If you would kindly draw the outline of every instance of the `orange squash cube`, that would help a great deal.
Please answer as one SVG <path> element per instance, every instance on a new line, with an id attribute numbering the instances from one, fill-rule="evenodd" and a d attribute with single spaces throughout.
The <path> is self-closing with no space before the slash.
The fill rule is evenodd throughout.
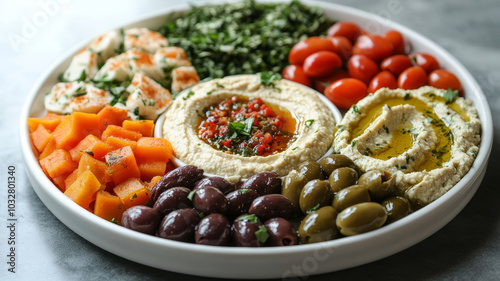
<path id="1" fill-rule="evenodd" d="M 97 115 L 93 114 L 78 112 L 74 112 L 74 113 L 65 117 L 52 133 L 56 140 L 57 148 L 68 150 L 74 147 L 83 139 L 90 134 L 100 137 L 100 131 L 98 127 L 98 122 Z"/>
<path id="2" fill-rule="evenodd" d="M 154 121 L 150 120 L 140 120 L 136 121 L 126 120 L 123 123 L 122 127 L 128 130 L 140 133 L 143 137 L 153 137 L 154 129 Z"/>
<path id="3" fill-rule="evenodd" d="M 168 140 L 161 138 L 142 137 L 138 140 L 136 148 L 134 152 L 137 159 L 149 161 L 159 161 L 168 162 L 172 156 L 173 150 L 172 146 Z"/>
<path id="4" fill-rule="evenodd" d="M 109 125 L 103 132 L 101 138 L 102 141 L 106 142 L 107 138 L 111 136 L 117 137 L 119 138 L 131 140 L 136 141 L 142 136 L 141 134 L 136 132 L 130 131 L 119 126 L 111 125 Z"/>
<path id="5" fill-rule="evenodd" d="M 47 130 L 51 132 L 60 124 L 61 120 L 67 117 L 63 115 L 59 115 L 51 113 L 47 113 L 46 116 L 37 118 L 29 118 L 27 119 L 28 125 L 30 132 L 31 132 L 35 131 L 38 127 L 39 125 L 43 125 Z"/>
<path id="6" fill-rule="evenodd" d="M 137 145 L 137 142 L 132 140 L 122 138 L 111 136 L 109 136 L 106 140 L 106 144 L 112 149 L 110 150 L 115 150 L 122 147 L 129 146 L 133 149 L 134 151 Z"/>
<path id="7" fill-rule="evenodd" d="M 89 209 L 90 203 L 95 200 L 95 193 L 101 188 L 101 184 L 91 171 L 85 171 L 81 173 L 72 185 L 68 187 L 64 193 L 67 196 L 72 200 L 85 209 Z"/>
<path id="8" fill-rule="evenodd" d="M 114 125 L 121 126 L 124 121 L 129 119 L 128 116 L 128 110 L 126 109 L 115 107 L 108 105 L 107 105 L 97 113 L 98 120 L 99 126 L 100 131 L 102 132 L 110 125 Z"/>
<path id="9" fill-rule="evenodd" d="M 43 124 L 39 124 L 37 129 L 30 134 L 33 143 L 39 152 L 42 152 L 50 141 L 52 139 L 54 139 L 49 130 L 46 129 Z"/>
<path id="10" fill-rule="evenodd" d="M 71 158 L 70 154 L 66 151 L 62 149 L 57 149 L 51 153 L 51 154 L 39 161 L 42 168 L 49 176 L 53 179 L 62 175 L 71 173 L 75 168 L 76 170 L 77 165 Z"/>
<path id="11" fill-rule="evenodd" d="M 105 156 L 106 162 L 108 166 L 108 171 L 115 185 L 118 185 L 130 178 L 140 178 L 140 172 L 135 159 L 132 149 L 128 146 L 112 151 Z"/>
<path id="12" fill-rule="evenodd" d="M 70 154 L 73 160 L 77 162 L 79 161 L 83 154 L 88 154 L 99 160 L 104 160 L 104 156 L 108 153 L 113 150 L 110 146 L 102 141 L 94 135 L 88 135 L 77 145 L 69 151 Z"/>
<path id="13" fill-rule="evenodd" d="M 144 184 L 137 178 L 131 178 L 126 181 L 116 186 L 113 190 L 127 209 L 134 206 L 139 205 L 145 205 L 150 199 L 149 195 L 149 191 L 145 188 Z"/>
<path id="14" fill-rule="evenodd" d="M 55 138 L 51 138 L 40 155 L 38 157 L 39 160 L 41 160 L 45 158 L 49 155 L 56 150 L 56 143 Z"/>
<path id="15" fill-rule="evenodd" d="M 146 181 L 150 181 L 153 177 L 158 176 L 162 176 L 165 174 L 166 166 L 167 166 L 166 162 L 162 161 L 138 161 L 138 167 L 140 171 L 141 175 L 141 180 Z"/>
<path id="16" fill-rule="evenodd" d="M 83 154 L 79 162 L 78 169 L 78 174 L 80 174 L 87 170 L 92 172 L 96 177 L 102 185 L 102 189 L 104 189 L 107 183 L 111 181 L 111 176 L 109 175 L 108 166 L 103 162 L 98 160 L 87 154 Z"/>
<path id="17" fill-rule="evenodd" d="M 94 208 L 94 214 L 106 220 L 114 222 L 121 225 L 121 219 L 124 211 L 126 210 L 125 207 L 118 196 L 113 195 L 108 192 L 102 190 L 97 192 Z"/>

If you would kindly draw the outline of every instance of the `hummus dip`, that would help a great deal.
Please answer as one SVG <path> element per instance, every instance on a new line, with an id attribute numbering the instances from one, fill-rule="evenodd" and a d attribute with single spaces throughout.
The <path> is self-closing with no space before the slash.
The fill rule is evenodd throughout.
<path id="1" fill-rule="evenodd" d="M 184 163 L 197 166 L 206 172 L 224 177 L 229 181 L 233 183 L 263 171 L 273 171 L 282 176 L 286 175 L 303 161 L 312 160 L 316 161 L 328 151 L 333 141 L 333 133 L 336 125 L 332 113 L 319 97 L 317 92 L 293 82 L 285 80 L 274 81 L 273 85 L 267 86 L 262 83 L 259 75 L 240 75 L 213 80 L 199 84 L 185 91 L 175 99 L 171 107 L 167 110 L 163 130 L 164 137 L 171 142 L 176 157 Z M 232 153 L 226 149 L 219 149 L 201 137 L 200 130 L 204 123 L 201 119 L 206 118 L 208 108 L 212 109 L 234 97 L 250 101 L 260 99 L 269 107 L 279 108 L 278 112 L 288 112 L 294 119 L 295 126 L 294 137 L 276 153 L 263 156 L 259 155 L 246 156 L 241 154 Z M 248 119 L 236 121 L 241 123 L 241 127 L 246 126 Z M 250 140 L 256 136 L 249 135 Z M 231 132 L 224 141 L 230 138 Z"/>
<path id="2" fill-rule="evenodd" d="M 457 183 L 469 170 L 477 154 L 480 141 L 481 125 L 477 112 L 470 100 L 458 97 L 451 90 L 447 91 L 426 86 L 415 90 L 391 90 L 384 88 L 365 98 L 351 108 L 336 129 L 334 143 L 334 152 L 343 154 L 351 158 L 360 169 L 364 171 L 379 169 L 391 172 L 396 178 L 398 193 L 407 197 L 414 204 L 423 206 L 437 199 Z"/>

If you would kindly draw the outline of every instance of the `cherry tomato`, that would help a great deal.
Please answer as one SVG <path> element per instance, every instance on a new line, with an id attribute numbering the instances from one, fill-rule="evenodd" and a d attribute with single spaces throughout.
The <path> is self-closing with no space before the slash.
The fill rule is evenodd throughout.
<path id="1" fill-rule="evenodd" d="M 354 43 L 359 35 L 361 35 L 361 30 L 358 25 L 352 22 L 342 21 L 343 22 L 338 22 L 334 24 L 329 28 L 327 32 L 327 36 L 331 37 L 334 36 L 343 36 L 347 38 L 351 43 Z"/>
<path id="2" fill-rule="evenodd" d="M 326 37 L 333 42 L 333 44 L 335 49 L 334 51 L 344 62 L 348 60 L 351 54 L 352 50 L 352 44 L 346 37 L 340 36 L 334 36 L 330 37 Z"/>
<path id="3" fill-rule="evenodd" d="M 399 88 L 410 90 L 419 88 L 420 87 L 426 85 L 427 81 L 427 74 L 423 68 L 419 66 L 414 66 L 407 69 L 400 74 L 397 81 L 398 87 Z"/>
<path id="4" fill-rule="evenodd" d="M 358 54 L 367 56 L 373 60 L 379 62 L 393 53 L 393 45 L 388 40 L 376 35 L 368 34 L 359 36 L 354 45 L 352 50 L 352 54 L 354 55 Z"/>
<path id="5" fill-rule="evenodd" d="M 314 86 L 316 90 L 322 93 L 324 93 L 325 90 L 327 86 L 336 81 L 345 78 L 350 78 L 349 73 L 346 71 L 342 69 L 335 69 L 332 74 L 326 76 L 320 77 L 314 79 Z"/>
<path id="6" fill-rule="evenodd" d="M 333 69 L 338 68 L 342 66 L 342 62 L 340 58 L 336 53 L 329 51 L 319 51 L 307 57 L 304 62 L 303 67 L 304 72 L 307 76 L 312 77 L 317 77 L 327 75 L 333 71 Z"/>
<path id="7" fill-rule="evenodd" d="M 404 70 L 412 66 L 413 66 L 411 59 L 407 56 L 399 54 L 388 57 L 381 62 L 380 67 L 383 70 L 387 70 L 393 73 L 396 77 L 400 75 Z"/>
<path id="8" fill-rule="evenodd" d="M 289 63 L 297 65 L 302 65 L 305 59 L 310 55 L 319 51 L 330 51 L 334 52 L 335 50 L 334 46 L 331 40 L 321 37 L 311 37 L 299 42 L 293 46 L 289 54 Z"/>
<path id="9" fill-rule="evenodd" d="M 440 66 L 438 62 L 432 55 L 425 53 L 414 53 L 410 55 L 409 54 L 410 59 L 414 62 L 414 64 L 421 67 L 428 73 L 440 68 Z"/>
<path id="10" fill-rule="evenodd" d="M 452 73 L 442 69 L 438 69 L 433 71 L 429 74 L 428 81 L 428 85 L 429 85 L 436 88 L 445 89 L 452 88 L 450 89 L 460 91 L 462 90 L 462 86 L 458 78 Z"/>
<path id="11" fill-rule="evenodd" d="M 310 87 L 312 86 L 312 82 L 310 78 L 305 74 L 301 66 L 291 65 L 287 65 L 282 71 L 282 77 L 285 79 L 299 83 L 304 85 Z"/>
<path id="12" fill-rule="evenodd" d="M 395 30 L 388 30 L 383 36 L 383 38 L 389 41 L 393 45 L 394 51 L 393 49 L 393 54 L 404 54 L 405 52 L 406 47 L 403 36 L 402 37 L 401 33 Z"/>
<path id="13" fill-rule="evenodd" d="M 337 81 L 329 85 L 325 90 L 325 96 L 331 101 L 338 107 L 343 109 L 347 109 L 349 108 L 367 95 L 367 88 L 365 84 L 361 81 L 357 79 L 351 78 L 345 78 Z"/>
<path id="14" fill-rule="evenodd" d="M 351 77 L 360 80 L 366 84 L 368 84 L 371 80 L 379 71 L 379 69 L 376 63 L 365 55 L 354 55 L 349 59 L 348 64 L 348 71 Z"/>
<path id="15" fill-rule="evenodd" d="M 368 93 L 375 93 L 378 89 L 383 88 L 395 89 L 397 88 L 397 84 L 396 79 L 392 73 L 388 71 L 383 71 L 379 73 L 371 80 L 371 81 L 368 87 Z"/>

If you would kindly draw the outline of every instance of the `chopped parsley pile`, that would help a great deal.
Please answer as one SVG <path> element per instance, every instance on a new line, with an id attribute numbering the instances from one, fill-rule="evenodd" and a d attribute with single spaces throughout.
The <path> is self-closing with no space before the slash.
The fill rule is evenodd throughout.
<path id="1" fill-rule="evenodd" d="M 237 74 L 249 74 L 266 71 L 280 72 L 288 63 L 288 54 L 293 45 L 305 38 L 322 34 L 331 26 L 332 21 L 328 19 L 320 8 L 307 6 L 297 1 L 293 1 L 289 3 L 257 3 L 252 0 L 244 1 L 230 4 L 195 7 L 183 17 L 168 22 L 158 30 L 168 39 L 170 45 L 182 47 L 186 52 L 188 58 L 196 68 L 200 78 L 217 78 Z"/>

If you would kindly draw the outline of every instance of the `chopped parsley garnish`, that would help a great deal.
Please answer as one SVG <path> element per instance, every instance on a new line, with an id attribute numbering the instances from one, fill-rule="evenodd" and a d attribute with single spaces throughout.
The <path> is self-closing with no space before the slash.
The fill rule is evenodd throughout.
<path id="1" fill-rule="evenodd" d="M 225 88 L 224 85 L 221 84 L 217 82 L 216 85 L 217 88 Z"/>
<path id="2" fill-rule="evenodd" d="M 113 223 L 118 224 L 118 223 L 115 218 L 112 218 L 110 221 Z"/>
<path id="3" fill-rule="evenodd" d="M 267 240 L 269 236 L 269 234 L 265 226 L 264 225 L 260 225 L 258 230 L 256 231 L 255 232 L 256 237 L 261 243 L 265 243 Z"/>
<path id="4" fill-rule="evenodd" d="M 260 75 L 261 83 L 266 86 L 270 86 L 274 88 L 276 88 L 274 81 L 278 81 L 282 79 L 282 76 L 278 73 L 276 73 L 268 71 L 269 72 L 261 72 Z"/>
<path id="5" fill-rule="evenodd" d="M 384 131 L 385 130 L 388 135 L 389 133 L 389 131 L 388 126 L 387 128 L 384 124 L 383 127 Z"/>
<path id="6" fill-rule="evenodd" d="M 452 103 L 458 95 L 458 91 L 456 90 L 452 90 L 451 88 L 447 88 L 449 89 L 444 93 L 444 97 L 446 101 L 446 104 Z"/>
<path id="7" fill-rule="evenodd" d="M 250 222 L 257 223 L 259 221 L 257 216 L 254 214 L 250 214 L 252 215 L 246 215 L 238 218 L 237 220 L 239 221 L 243 221 L 248 220 Z"/>
<path id="8" fill-rule="evenodd" d="M 58 76 L 58 81 L 61 82 L 69 82 L 69 81 L 65 79 L 64 74 L 64 72 L 61 72 Z"/>
<path id="9" fill-rule="evenodd" d="M 294 150 L 295 150 L 299 147 L 295 147 L 293 148 L 291 149 Z"/>
<path id="10" fill-rule="evenodd" d="M 240 193 L 241 191 L 241 194 L 245 194 L 251 191 L 249 190 L 251 189 L 241 189 Z"/>
<path id="11" fill-rule="evenodd" d="M 187 95 L 184 97 L 183 96 L 183 100 L 186 100 L 195 94 L 194 93 L 193 91 L 189 91 Z"/>
<path id="12" fill-rule="evenodd" d="M 251 0 L 246 0 L 228 4 L 195 6 L 184 16 L 175 19 L 170 19 L 158 31 L 167 37 L 169 44 L 183 48 L 188 58 L 196 68 L 201 79 L 208 77 L 217 78 L 238 74 L 252 74 L 265 71 L 280 72 L 288 63 L 288 54 L 293 45 L 308 37 L 323 35 L 333 22 L 326 17 L 322 9 L 304 4 L 298 1 L 292 1 L 288 3 L 262 3 Z"/>
<path id="13" fill-rule="evenodd" d="M 406 94 L 405 92 L 404 100 L 408 100 L 410 98 L 410 94 L 408 91 Z"/>
<path id="14" fill-rule="evenodd" d="M 308 119 L 310 120 L 306 120 L 304 123 L 304 124 L 306 127 L 310 127 L 314 122 L 316 120 L 312 119 Z"/>
<path id="15" fill-rule="evenodd" d="M 87 76 L 86 77 L 86 72 L 84 69 L 81 73 L 80 77 L 77 79 L 77 82 L 81 82 L 86 80 Z"/>
<path id="16" fill-rule="evenodd" d="M 94 153 L 93 152 L 88 150 L 84 150 L 83 152 L 93 157 L 94 157 Z"/>
<path id="17" fill-rule="evenodd" d="M 85 91 L 81 92 L 77 92 L 72 95 L 73 98 L 79 97 L 87 94 L 87 92 Z"/>
<path id="18" fill-rule="evenodd" d="M 360 114 L 360 112 L 358 107 L 355 103 L 352 107 L 353 108 L 353 112 L 359 114 Z"/>
<path id="19" fill-rule="evenodd" d="M 351 144 L 351 147 L 355 147 L 358 141 L 357 140 L 353 140 Z"/>
<path id="20" fill-rule="evenodd" d="M 134 199 L 138 197 L 136 193 L 134 193 L 134 196 L 133 194 L 132 199 Z"/>
<path id="21" fill-rule="evenodd" d="M 195 194 L 197 190 L 196 189 L 192 191 L 188 194 L 188 199 L 192 201 Z"/>
<path id="22" fill-rule="evenodd" d="M 320 208 L 320 204 L 318 202 L 318 204 L 314 206 L 305 213 L 309 214 L 319 209 Z"/>
<path id="23" fill-rule="evenodd" d="M 199 215 L 200 219 L 203 219 L 205 216 L 204 212 L 200 212 Z"/>

